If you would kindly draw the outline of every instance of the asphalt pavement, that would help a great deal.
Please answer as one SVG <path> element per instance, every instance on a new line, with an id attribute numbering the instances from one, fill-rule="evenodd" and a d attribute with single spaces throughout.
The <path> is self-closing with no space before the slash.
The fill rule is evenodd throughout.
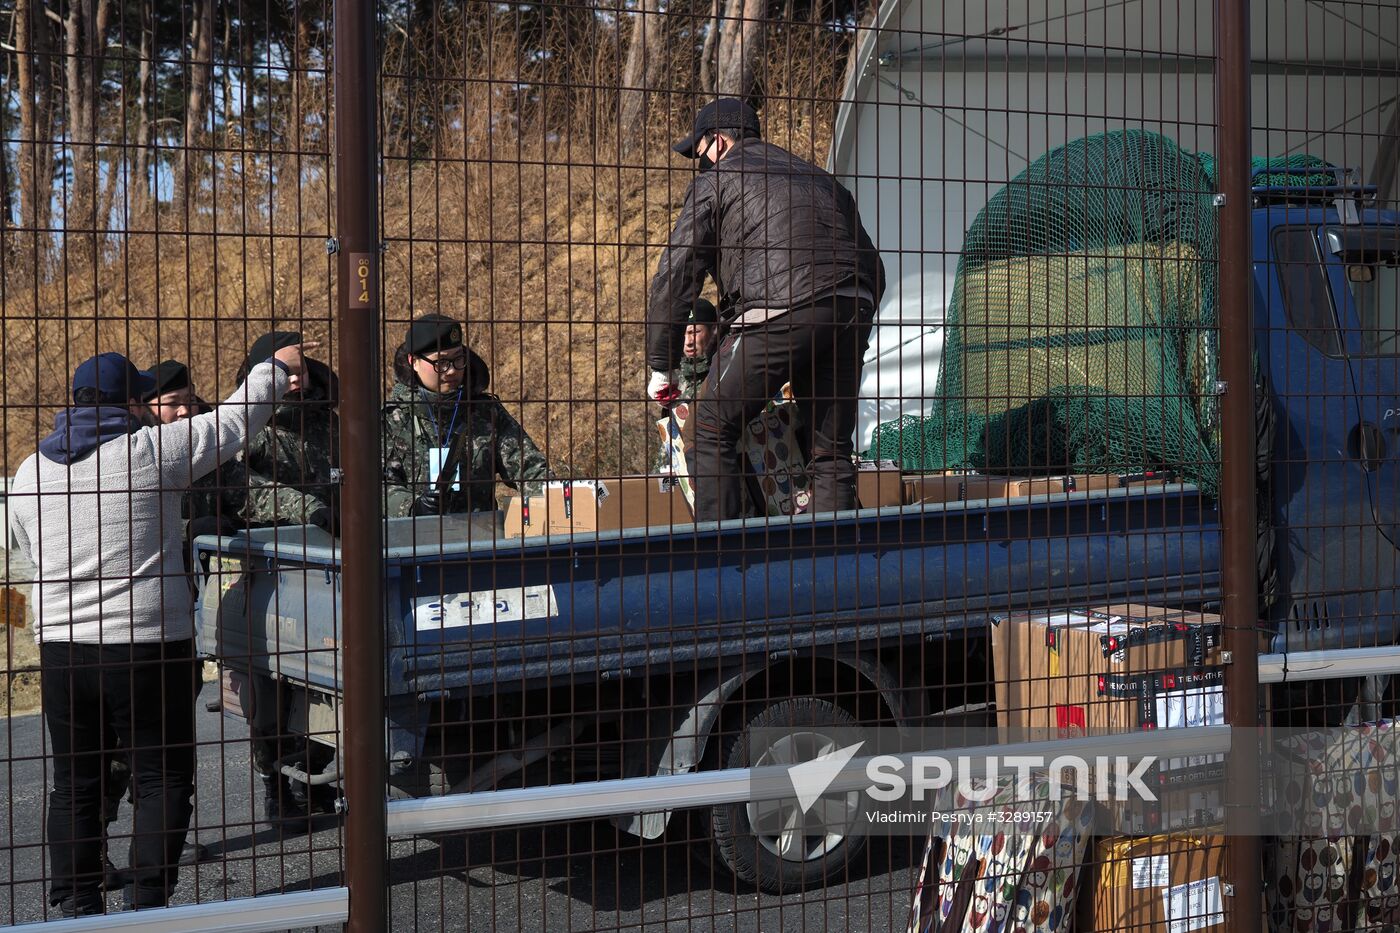
<path id="1" fill-rule="evenodd" d="M 692 857 L 692 844 L 682 839 L 643 843 L 614 829 L 608 821 L 588 821 L 463 834 L 391 843 L 389 857 L 391 929 L 397 931 L 552 931 L 617 930 L 848 933 L 903 930 L 907 921 L 915 843 L 899 839 L 872 838 L 870 859 L 843 884 L 784 897 L 759 894 Z M 198 707 L 199 764 L 194 832 L 212 853 L 212 861 L 182 871 L 174 903 L 203 902 L 340 885 L 344 853 L 341 828 L 334 817 L 325 818 L 311 832 L 287 836 L 260 824 L 244 724 L 203 707 L 218 689 L 206 683 Z M 34 713 L 0 722 L 5 762 L 0 769 L 0 798 L 11 805 L 0 809 L 0 924 L 44 920 L 46 871 L 42 849 L 45 788 L 43 757 L 46 741 L 40 717 Z M 130 807 L 124 804 L 114 831 L 113 861 L 123 866 L 130 832 Z M 120 895 L 112 894 L 108 909 L 120 909 Z"/>

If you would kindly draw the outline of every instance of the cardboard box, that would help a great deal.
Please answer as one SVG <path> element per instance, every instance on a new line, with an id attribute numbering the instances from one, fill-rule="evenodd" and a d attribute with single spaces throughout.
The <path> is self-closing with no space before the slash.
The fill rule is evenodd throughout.
<path id="1" fill-rule="evenodd" d="M 614 479 L 553 482 L 546 485 L 543 495 L 510 497 L 506 510 L 505 533 L 507 537 L 584 533 L 628 528 L 657 527 L 691 524 L 693 519 L 688 503 L 671 476 L 629 476 Z"/>
<path id="2" fill-rule="evenodd" d="M 863 508 L 877 508 L 887 506 L 899 506 L 905 504 L 903 474 L 898 462 L 889 460 L 871 461 L 862 460 L 857 462 L 857 489 L 858 507 Z"/>
<path id="3" fill-rule="evenodd" d="M 1215 723 L 1223 717 L 1223 674 L 1217 666 L 1221 629 L 1219 616 L 1135 604 L 1045 613 L 1021 613 L 995 621 L 991 630 L 998 724 L 1003 740 L 1062 737 Z"/>
<path id="4" fill-rule="evenodd" d="M 1098 841 L 1091 871 L 1092 882 L 1085 886 L 1077 928 L 1082 933 L 1117 933 L 1128 930 L 1180 933 L 1202 930 L 1226 931 L 1231 906 L 1222 875 L 1226 860 L 1226 836 L 1205 834 L 1175 834 L 1137 838 L 1111 837 Z"/>
<path id="5" fill-rule="evenodd" d="M 1109 801 L 1101 804 L 1101 820 L 1115 832 L 1130 835 L 1149 835 L 1193 830 L 1199 832 L 1209 827 L 1222 825 L 1225 819 L 1223 779 L 1217 777 L 1213 783 L 1199 783 L 1182 787 L 1164 783 L 1153 788 L 1157 801 L 1146 801 L 1131 795 L 1127 801 Z M 1224 760 L 1212 762 L 1216 773 L 1223 772 Z"/>

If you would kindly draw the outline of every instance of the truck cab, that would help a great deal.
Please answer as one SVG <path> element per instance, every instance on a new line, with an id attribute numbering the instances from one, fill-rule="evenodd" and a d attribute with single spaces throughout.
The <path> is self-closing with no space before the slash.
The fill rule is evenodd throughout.
<path id="1" fill-rule="evenodd" d="M 1397 585 L 1396 544 L 1400 537 L 1400 333 L 1400 213 L 1376 208 L 1374 188 L 1346 183 L 1346 172 L 1334 170 L 1334 183 L 1315 186 L 1256 186 L 1253 214 L 1256 364 L 1269 409 L 1261 412 L 1261 438 L 1272 435 L 1271 451 L 1264 462 L 1267 440 L 1261 440 L 1261 520 L 1266 509 L 1274 540 L 1272 565 L 1261 546 L 1261 581 L 1276 573 L 1278 595 L 1269 612 L 1276 652 L 1389 645 L 1396 642 Z"/>

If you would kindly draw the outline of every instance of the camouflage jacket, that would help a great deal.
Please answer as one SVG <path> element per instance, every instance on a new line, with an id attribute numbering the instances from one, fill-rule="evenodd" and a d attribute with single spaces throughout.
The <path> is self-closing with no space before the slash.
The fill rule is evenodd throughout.
<path id="1" fill-rule="evenodd" d="M 442 513 L 489 511 L 497 508 L 494 492 L 497 478 L 518 490 L 524 482 L 553 479 L 546 457 L 500 402 L 484 391 L 490 380 L 484 362 L 473 354 L 470 386 L 458 403 L 452 434 L 468 431 L 459 467 L 459 489 L 448 492 L 442 504 Z M 410 516 L 415 499 L 429 490 L 430 473 L 429 450 L 451 444 L 446 434 L 452 422 L 452 401 L 433 405 L 423 391 L 399 381 L 394 385 L 382 415 L 382 438 L 384 457 L 385 511 L 388 517 Z"/>
<path id="2" fill-rule="evenodd" d="M 222 464 L 212 472 L 194 483 L 184 498 L 182 518 L 185 524 L 187 541 L 200 534 L 223 533 L 235 530 L 244 509 L 249 481 L 243 464 L 235 458 Z"/>
<path id="3" fill-rule="evenodd" d="M 308 524 L 315 517 L 325 521 L 332 520 L 338 509 L 338 488 L 331 474 L 337 463 L 338 439 L 338 419 L 334 409 L 334 378 L 323 366 L 324 374 L 313 373 L 311 385 L 296 399 L 286 400 L 276 408 L 272 421 L 249 442 L 237 460 L 246 473 L 246 494 L 241 517 L 251 526 Z"/>
<path id="4" fill-rule="evenodd" d="M 712 356 L 683 358 L 679 366 L 680 382 L 680 397 L 687 400 L 694 400 L 699 389 L 707 377 L 712 361 Z"/>

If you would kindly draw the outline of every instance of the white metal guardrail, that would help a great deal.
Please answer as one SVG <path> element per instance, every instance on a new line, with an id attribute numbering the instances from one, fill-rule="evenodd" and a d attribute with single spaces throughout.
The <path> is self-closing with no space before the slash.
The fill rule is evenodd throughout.
<path id="1" fill-rule="evenodd" d="M 738 769 L 460 794 L 388 802 L 387 830 L 390 837 L 493 828 L 527 822 L 533 824 L 782 798 L 790 795 L 781 779 L 788 768 L 776 766 L 757 769 Z M 1013 755 L 1052 757 L 1070 755 L 1091 758 L 1103 755 L 1137 761 L 1145 757 L 1177 757 L 1225 753 L 1230 748 L 1230 730 L 1225 725 L 949 749 L 893 756 L 907 761 L 917 754 L 935 754 L 954 759 L 968 758 L 971 766 L 967 776 L 978 776 L 977 763 Z M 829 786 L 827 793 L 861 789 L 870 783 L 865 769 L 870 757 L 849 760 Z"/>
<path id="2" fill-rule="evenodd" d="M 261 895 L 218 902 L 32 923 L 0 927 L 0 931 L 41 931 L 45 933 L 115 933 L 138 930 L 142 933 L 269 933 L 294 928 L 342 924 L 348 920 L 349 896 L 347 887 L 337 887 L 312 891 Z"/>
<path id="3" fill-rule="evenodd" d="M 1266 654 L 1259 657 L 1259 680 L 1261 684 L 1325 680 L 1338 678 L 1400 674 L 1400 646 L 1382 646 L 1371 648 L 1338 649 L 1290 652 L 1286 654 Z"/>
<path id="4" fill-rule="evenodd" d="M 409 836 L 448 831 L 486 829 L 528 822 L 565 821 L 653 811 L 709 806 L 781 797 L 781 781 L 758 779 L 775 777 L 783 768 L 772 768 L 765 774 L 739 769 L 448 795 L 440 797 L 390 801 L 387 805 L 389 836 Z M 1136 760 L 1146 756 L 1171 757 L 1225 752 L 1229 747 L 1228 729 L 1222 726 L 948 750 L 942 754 L 973 759 L 1014 755 L 1111 755 Z M 1339 649 L 1261 655 L 1259 662 L 1261 684 L 1331 679 L 1400 673 L 1400 645 L 1373 648 Z M 865 758 L 849 761 L 829 788 L 830 793 L 866 786 Z M 770 790 L 755 794 L 754 785 Z"/>

